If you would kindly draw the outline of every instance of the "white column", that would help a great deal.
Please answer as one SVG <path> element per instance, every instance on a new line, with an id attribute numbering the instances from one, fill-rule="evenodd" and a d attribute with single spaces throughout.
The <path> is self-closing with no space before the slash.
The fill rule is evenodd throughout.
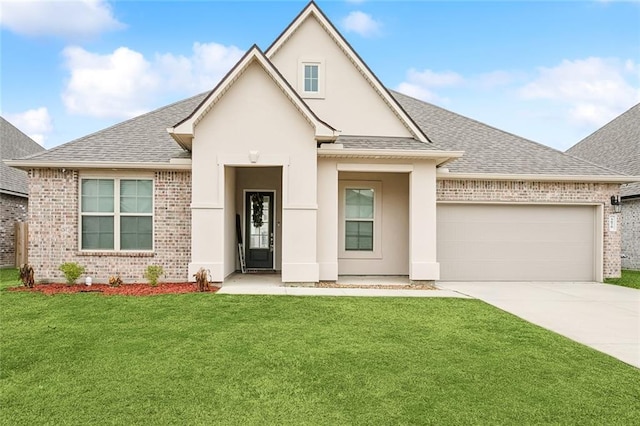
<path id="1" fill-rule="evenodd" d="M 410 244 L 410 279 L 414 281 L 426 281 L 437 280 L 441 277 L 439 264 L 436 260 L 436 170 L 434 162 L 416 162 L 410 176 L 410 230 L 409 234 Z"/>
<path id="2" fill-rule="evenodd" d="M 336 281 L 338 278 L 338 230 L 339 226 L 338 219 L 338 172 L 335 160 L 329 159 L 321 159 L 318 164 L 318 237 L 317 248 L 319 268 L 319 279 L 325 281 Z"/>

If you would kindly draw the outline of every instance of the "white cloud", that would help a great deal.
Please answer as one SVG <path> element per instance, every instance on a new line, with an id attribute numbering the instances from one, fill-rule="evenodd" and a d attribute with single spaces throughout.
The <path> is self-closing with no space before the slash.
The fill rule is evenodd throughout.
<path id="1" fill-rule="evenodd" d="M 121 29 L 125 26 L 114 17 L 111 7 L 106 0 L 73 0 L 69 1 L 33 0 L 2 0 L 1 4 L 0 25 L 15 33 L 31 36 L 55 36 L 74 39 L 94 36 L 106 31 Z"/>
<path id="2" fill-rule="evenodd" d="M 412 68 L 407 71 L 406 77 L 405 81 L 399 84 L 396 88 L 397 91 L 422 100 L 432 102 L 441 102 L 446 103 L 448 100 L 436 94 L 433 89 L 435 88 L 456 87 L 462 85 L 465 81 L 463 77 L 459 74 L 451 71 L 437 72 L 427 69 L 422 71 L 418 71 Z"/>
<path id="3" fill-rule="evenodd" d="M 158 54 L 150 61 L 142 54 L 123 46 L 108 54 L 99 54 L 90 52 L 80 47 L 69 47 L 64 50 L 65 64 L 71 74 L 62 95 L 63 101 L 68 111 L 75 114 L 106 118 L 129 118 L 145 112 L 160 103 L 167 94 L 173 92 L 182 95 L 189 95 L 212 89 L 231 67 L 239 60 L 243 52 L 235 46 L 226 46 L 215 43 L 194 43 L 192 56 L 175 55 L 170 53 Z"/>
<path id="4" fill-rule="evenodd" d="M 379 35 L 382 26 L 381 22 L 374 20 L 371 15 L 365 13 L 360 11 L 351 11 L 342 21 L 342 25 L 345 31 L 357 33 L 363 37 L 370 37 Z"/>
<path id="5" fill-rule="evenodd" d="M 68 110 L 72 113 L 100 117 L 119 117 L 124 118 L 133 116 L 143 113 L 148 107 L 153 91 L 159 87 L 159 79 L 152 71 L 150 63 L 139 53 L 124 47 L 116 49 L 113 53 L 106 55 L 95 54 L 78 47 L 67 47 L 63 53 L 66 59 L 66 65 L 72 74 L 62 95 L 63 102 Z"/>
<path id="6" fill-rule="evenodd" d="M 28 136 L 39 144 L 44 146 L 45 140 L 48 135 L 53 129 L 51 117 L 46 107 L 39 107 L 41 108 L 27 110 L 21 113 L 11 114 L 6 114 L 6 119 Z"/>
<path id="7" fill-rule="evenodd" d="M 639 80 L 637 70 L 639 65 L 630 60 L 624 61 L 614 58 L 606 58 L 590 57 L 586 59 L 564 60 L 553 68 L 540 67 L 537 71 L 536 78 L 521 88 L 519 93 L 522 98 L 528 100 L 550 100 L 563 104 L 567 118 L 578 125 L 601 126 L 636 103 L 640 101 L 640 90 L 638 86 Z"/>
<path id="8" fill-rule="evenodd" d="M 181 90 L 187 89 L 191 92 L 199 92 L 213 88 L 220 80 L 236 63 L 245 53 L 235 46 L 226 46 L 216 43 L 200 43 L 196 42 L 193 46 L 193 53 L 191 57 L 186 57 L 182 55 L 177 56 L 170 53 L 156 55 L 156 61 L 159 70 L 164 76 L 170 87 Z"/>

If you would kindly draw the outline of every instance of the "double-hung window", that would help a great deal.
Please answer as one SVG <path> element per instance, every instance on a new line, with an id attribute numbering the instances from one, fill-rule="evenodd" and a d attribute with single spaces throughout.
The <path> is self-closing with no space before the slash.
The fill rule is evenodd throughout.
<path id="1" fill-rule="evenodd" d="M 382 213 L 382 184 L 378 181 L 358 181 L 340 180 L 339 185 L 340 198 L 339 211 L 341 221 L 339 226 L 340 240 L 340 258 L 380 258 L 382 254 L 381 243 Z"/>
<path id="2" fill-rule="evenodd" d="M 81 250 L 96 251 L 149 251 L 153 249 L 153 181 L 149 179 L 127 179 L 119 178 L 107 179 L 81 179 L 81 239 L 80 244 Z"/>
<path id="3" fill-rule="evenodd" d="M 374 231 L 374 189 L 370 188 L 346 188 L 345 193 L 345 250 L 350 251 L 373 251 Z"/>

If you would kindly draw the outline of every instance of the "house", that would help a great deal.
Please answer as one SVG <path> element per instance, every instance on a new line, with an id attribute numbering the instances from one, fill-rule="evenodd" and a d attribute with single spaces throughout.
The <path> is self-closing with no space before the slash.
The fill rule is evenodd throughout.
<path id="1" fill-rule="evenodd" d="M 283 283 L 310 283 L 335 280 L 341 275 L 405 275 L 415 282 L 441 280 L 519 280 L 590 281 L 620 275 L 620 233 L 606 225 L 612 213 L 610 200 L 630 178 L 385 88 L 315 3 L 311 1 L 265 52 L 254 44 L 213 90 L 151 112 L 29 158 L 11 161 L 10 165 L 30 171 L 31 260 L 39 278 L 61 279 L 57 266 L 66 260 L 81 263 L 98 282 L 117 272 L 126 280 L 138 280 L 148 264 L 162 264 L 168 280 L 189 280 L 200 267 L 209 270 L 213 281 L 222 282 L 239 268 L 240 249 L 249 269 L 280 272 Z"/>
<path id="2" fill-rule="evenodd" d="M 567 153 L 620 172 L 624 174 L 640 176 L 640 104 L 633 107 L 569 149 Z M 622 269 L 640 270 L 640 182 L 622 185 L 620 199 L 621 203 Z"/>
<path id="3" fill-rule="evenodd" d="M 28 195 L 28 175 L 25 171 L 9 167 L 1 160 L 23 157 L 40 152 L 45 149 L 23 133 L 2 117 L 0 117 L 0 267 L 14 267 L 16 262 L 15 245 L 15 223 L 27 221 Z"/>

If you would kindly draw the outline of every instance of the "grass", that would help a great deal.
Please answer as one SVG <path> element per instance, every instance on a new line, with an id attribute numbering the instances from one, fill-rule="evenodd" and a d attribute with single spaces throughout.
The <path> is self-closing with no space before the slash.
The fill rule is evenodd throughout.
<path id="1" fill-rule="evenodd" d="M 640 289 L 640 271 L 622 270 L 622 274 L 621 278 L 613 278 L 605 279 L 606 283 L 638 289 Z"/>
<path id="2" fill-rule="evenodd" d="M 0 296 L 1 349 L 0 354 L 0 424 L 24 425 L 41 424 L 313 424 L 633 424 L 640 416 L 640 370 L 523 321 L 476 300 L 446 299 L 284 297 L 272 296 L 231 296 L 199 293 L 145 297 L 108 297 L 92 294 L 58 295 L 1 291 Z M 12 272 L 3 271 L 4 287 L 16 282 Z"/>

